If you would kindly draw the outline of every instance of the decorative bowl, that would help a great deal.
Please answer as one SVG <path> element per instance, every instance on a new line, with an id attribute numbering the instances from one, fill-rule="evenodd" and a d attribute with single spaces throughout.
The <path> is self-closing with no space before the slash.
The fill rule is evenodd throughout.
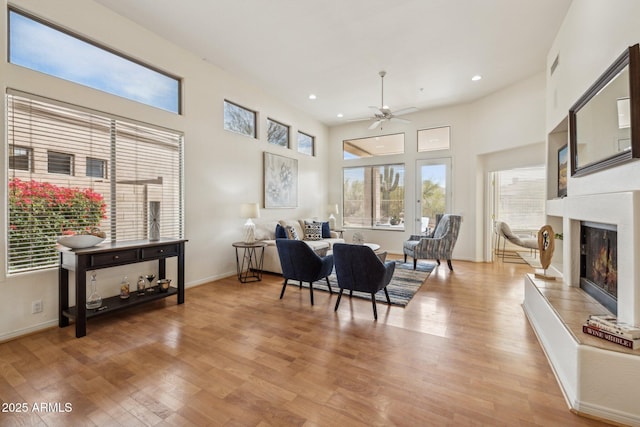
<path id="1" fill-rule="evenodd" d="M 105 240 L 105 237 L 100 237 L 93 235 L 88 234 L 86 235 L 78 235 L 62 236 L 58 238 L 57 242 L 62 245 L 74 249 L 80 249 L 92 247 L 99 244 Z"/>
<path id="2" fill-rule="evenodd" d="M 160 292 L 167 292 L 170 286 L 171 280 L 172 279 L 161 279 L 157 281 L 158 285 L 158 288 Z"/>

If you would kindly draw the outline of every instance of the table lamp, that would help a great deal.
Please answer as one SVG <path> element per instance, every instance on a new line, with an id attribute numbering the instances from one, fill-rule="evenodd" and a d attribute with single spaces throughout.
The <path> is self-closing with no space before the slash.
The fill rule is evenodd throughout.
<path id="1" fill-rule="evenodd" d="M 255 225 L 252 220 L 252 218 L 259 218 L 260 214 L 259 203 L 246 203 L 241 205 L 240 216 L 247 219 L 247 220 L 243 227 L 244 243 L 255 243 Z"/>

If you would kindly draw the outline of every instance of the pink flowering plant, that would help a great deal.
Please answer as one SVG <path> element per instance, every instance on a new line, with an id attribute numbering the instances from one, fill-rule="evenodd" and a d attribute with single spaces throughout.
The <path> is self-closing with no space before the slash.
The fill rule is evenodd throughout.
<path id="1" fill-rule="evenodd" d="M 39 182 L 34 180 L 24 181 L 14 177 L 9 182 L 9 264 L 12 270 L 26 267 L 47 266 L 55 263 L 57 257 L 55 246 L 57 238 L 64 234 L 75 234 L 99 225 L 100 221 L 106 217 L 106 206 L 103 196 L 88 188 L 83 189 L 57 186 L 47 182 Z M 27 253 L 29 260 L 23 259 Z"/>

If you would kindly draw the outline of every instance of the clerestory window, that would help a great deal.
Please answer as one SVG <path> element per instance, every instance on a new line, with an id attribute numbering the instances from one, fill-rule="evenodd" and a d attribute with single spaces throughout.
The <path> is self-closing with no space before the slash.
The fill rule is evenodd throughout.
<path id="1" fill-rule="evenodd" d="M 9 8 L 9 62 L 24 67 L 56 77 L 174 113 L 180 114 L 181 80 L 173 76 L 120 54 L 42 20 L 28 15 L 15 9 Z"/>

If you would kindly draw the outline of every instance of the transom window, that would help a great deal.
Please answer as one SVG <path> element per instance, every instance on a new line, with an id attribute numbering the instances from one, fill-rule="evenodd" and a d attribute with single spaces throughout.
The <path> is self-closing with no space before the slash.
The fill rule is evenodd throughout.
<path id="1" fill-rule="evenodd" d="M 177 78 L 119 54 L 44 21 L 27 15 L 14 9 L 9 9 L 9 63 L 21 66 L 56 77 L 178 114 L 180 113 L 180 101 L 181 81 Z"/>
<path id="2" fill-rule="evenodd" d="M 343 142 L 343 158 L 347 159 L 364 158 L 397 154 L 403 154 L 405 151 L 405 133 L 384 135 L 379 136 L 345 140 Z"/>
<path id="3" fill-rule="evenodd" d="M 224 104 L 224 129 L 230 131 L 246 135 L 255 138 L 257 135 L 256 131 L 257 125 L 257 114 L 256 112 L 246 108 L 225 99 Z"/>
<path id="4" fill-rule="evenodd" d="M 302 132 L 298 131 L 297 146 L 298 152 L 312 156 L 316 155 L 315 154 L 315 138 L 312 136 Z"/>
<path id="5" fill-rule="evenodd" d="M 267 119 L 268 127 L 268 142 L 271 144 L 277 145 L 282 147 L 289 148 L 289 126 L 285 125 L 281 123 L 271 119 Z"/>
<path id="6" fill-rule="evenodd" d="M 450 147 L 450 126 L 441 127 L 418 130 L 418 152 L 422 152 L 444 150 L 448 150 Z"/>

